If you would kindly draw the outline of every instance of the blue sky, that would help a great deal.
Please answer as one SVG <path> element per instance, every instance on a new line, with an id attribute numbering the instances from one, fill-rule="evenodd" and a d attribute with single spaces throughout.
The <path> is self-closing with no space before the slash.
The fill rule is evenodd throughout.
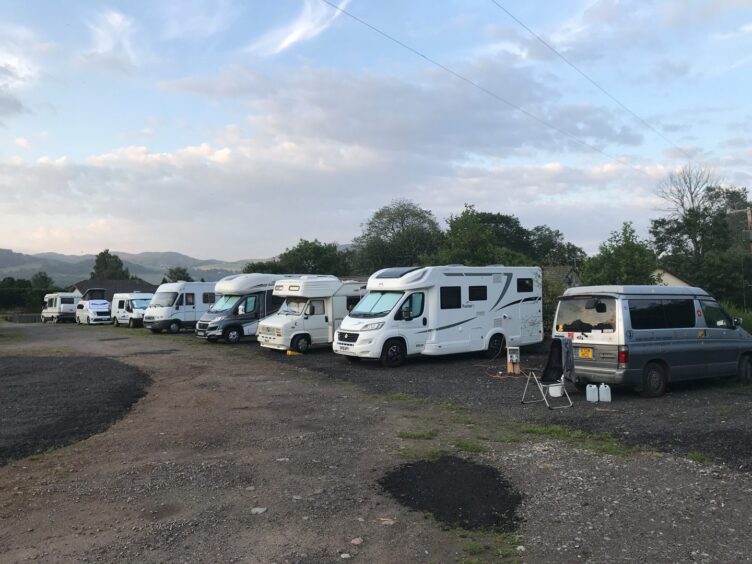
<path id="1" fill-rule="evenodd" d="M 561 135 L 434 66 L 318 0 L 190 2 L 3 2 L 0 30 L 0 246 L 22 251 L 96 252 L 106 247 L 125 251 L 174 250 L 201 257 L 233 260 L 274 256 L 301 238 L 349 243 L 369 215 L 395 198 L 406 197 L 433 211 L 440 221 L 471 203 L 481 210 L 516 214 L 528 228 L 547 223 L 590 252 L 626 219 L 646 235 L 649 219 L 660 214 L 655 188 L 670 171 L 689 162 L 712 168 L 724 183 L 750 187 L 752 175 L 752 4 L 749 0 L 577 1 L 535 2 L 497 1 L 660 133 L 648 128 L 559 59 L 490 0 L 446 1 L 336 0 L 340 7 L 570 135 Z"/>

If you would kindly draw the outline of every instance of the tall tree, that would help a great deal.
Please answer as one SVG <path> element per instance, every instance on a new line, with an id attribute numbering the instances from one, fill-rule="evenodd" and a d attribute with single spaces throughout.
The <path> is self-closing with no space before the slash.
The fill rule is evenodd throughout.
<path id="1" fill-rule="evenodd" d="M 169 269 L 167 271 L 164 278 L 167 282 L 174 282 L 183 281 L 190 282 L 195 281 L 190 275 L 186 267 L 177 266 Z"/>
<path id="2" fill-rule="evenodd" d="M 124 267 L 123 263 L 119 256 L 110 253 L 108 248 L 96 255 L 93 271 L 91 271 L 90 279 L 120 280 L 129 279 L 130 275 L 128 269 Z"/>
<path id="3" fill-rule="evenodd" d="M 34 289 L 46 290 L 55 287 L 54 281 L 45 271 L 41 271 L 34 274 L 31 279 L 31 284 Z"/>
<path id="4" fill-rule="evenodd" d="M 363 273 L 370 273 L 385 267 L 421 264 L 421 257 L 429 256 L 436 252 L 441 245 L 443 234 L 433 214 L 428 210 L 421 208 L 411 201 L 404 199 L 398 199 L 376 211 L 363 226 L 363 233 L 354 240 L 354 250 L 357 269 Z"/>
<path id="5" fill-rule="evenodd" d="M 654 272 L 657 266 L 656 257 L 648 242 L 643 240 L 638 237 L 631 222 L 625 222 L 622 226 L 621 230 L 612 232 L 608 240 L 601 244 L 598 253 L 584 262 L 581 272 L 581 277 L 584 284 L 591 285 L 618 284 L 656 284 L 656 278 Z"/>
<path id="6" fill-rule="evenodd" d="M 315 239 L 311 241 L 301 239 L 294 247 L 288 248 L 278 257 L 271 261 L 250 262 L 242 270 L 247 273 L 253 272 L 311 274 L 331 274 L 337 276 L 341 276 L 350 272 L 348 251 L 339 251 L 337 243 L 323 243 Z"/>

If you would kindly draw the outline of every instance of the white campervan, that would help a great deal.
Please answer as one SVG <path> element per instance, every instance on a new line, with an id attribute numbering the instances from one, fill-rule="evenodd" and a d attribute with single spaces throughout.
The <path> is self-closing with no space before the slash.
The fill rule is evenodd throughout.
<path id="1" fill-rule="evenodd" d="M 355 306 L 365 292 L 365 286 L 362 282 L 350 281 L 342 281 L 335 276 L 323 275 L 303 275 L 298 278 L 281 280 L 275 284 L 273 295 L 286 298 L 278 312 L 262 321 L 258 327 L 257 339 L 261 346 L 282 350 L 291 350 L 302 353 L 312 346 L 327 345 L 332 343 L 336 330 L 351 308 Z"/>
<path id="2" fill-rule="evenodd" d="M 135 327 L 142 326 L 144 314 L 150 303 L 153 293 L 132 292 L 134 293 L 118 293 L 113 295 L 111 311 L 112 322 L 115 326 L 126 325 L 131 328 Z"/>
<path id="3" fill-rule="evenodd" d="M 211 306 L 215 301 L 215 282 L 191 282 L 179 281 L 171 283 L 166 283 L 159 286 L 144 314 L 143 325 L 156 334 L 166 329 L 171 333 L 178 333 L 183 327 L 193 329 L 199 319 Z"/>
<path id="4" fill-rule="evenodd" d="M 471 267 L 451 265 L 445 266 L 390 268 L 376 272 L 368 279 L 368 293 L 342 322 L 333 345 L 334 352 L 344 355 L 353 360 L 363 358 L 380 359 L 383 366 L 398 366 L 410 355 L 440 355 L 484 350 L 492 358 L 500 355 L 505 345 L 518 346 L 541 342 L 543 338 L 542 313 L 542 273 L 539 267 L 507 267 L 503 266 Z"/>
<path id="5" fill-rule="evenodd" d="M 254 273 L 230 275 L 217 282 L 215 291 L 222 296 L 213 305 L 198 321 L 195 332 L 197 337 L 213 341 L 221 339 L 230 344 L 237 344 L 245 336 L 256 337 L 259 320 L 276 312 L 284 299 L 273 295 L 275 282 L 284 278 L 290 278 L 294 275 Z"/>
<path id="6" fill-rule="evenodd" d="M 44 295 L 44 307 L 41 313 L 41 319 L 43 323 L 50 321 L 57 323 L 75 320 L 76 306 L 81 296 L 79 293 L 67 293 L 59 292 Z"/>
<path id="7" fill-rule="evenodd" d="M 89 288 L 81 297 L 76 306 L 75 322 L 79 324 L 108 324 L 111 322 L 110 311 L 110 302 L 106 300 L 106 290 L 102 288 Z"/>

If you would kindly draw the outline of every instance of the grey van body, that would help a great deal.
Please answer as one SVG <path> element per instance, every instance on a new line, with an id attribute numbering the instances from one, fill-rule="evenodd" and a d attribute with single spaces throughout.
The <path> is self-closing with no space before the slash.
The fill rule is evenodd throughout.
<path id="1" fill-rule="evenodd" d="M 634 387 L 649 396 L 662 395 L 668 382 L 710 377 L 737 375 L 747 382 L 752 374 L 752 336 L 727 314 L 713 297 L 700 288 L 661 286 L 591 286 L 568 289 L 560 299 L 554 321 L 553 336 L 567 336 L 573 341 L 575 360 L 575 377 L 580 385 L 589 382 L 618 384 Z"/>

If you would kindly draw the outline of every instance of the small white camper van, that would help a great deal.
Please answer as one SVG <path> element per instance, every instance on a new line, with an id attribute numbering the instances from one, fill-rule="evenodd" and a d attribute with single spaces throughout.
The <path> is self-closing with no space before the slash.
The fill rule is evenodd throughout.
<path id="1" fill-rule="evenodd" d="M 105 299 L 106 295 L 106 290 L 102 288 L 89 288 L 81 297 L 76 306 L 76 310 L 75 319 L 77 324 L 108 324 L 111 322 L 110 311 L 110 302 Z"/>
<path id="2" fill-rule="evenodd" d="M 180 282 L 166 283 L 159 286 L 144 314 L 143 325 L 154 333 L 159 333 L 166 329 L 171 333 L 177 333 L 183 328 L 193 329 L 197 321 L 211 306 L 215 301 L 215 282 Z"/>
<path id="3" fill-rule="evenodd" d="M 265 319 L 259 324 L 257 338 L 261 346 L 282 350 L 291 350 L 302 353 L 312 346 L 328 345 L 332 343 L 336 330 L 351 308 L 355 306 L 365 292 L 365 286 L 362 282 L 350 281 L 342 281 L 335 276 L 321 275 L 304 275 L 297 278 L 281 280 L 275 284 L 274 295 L 286 299 L 276 314 Z"/>
<path id="4" fill-rule="evenodd" d="M 135 292 L 131 293 L 118 293 L 113 295 L 111 311 L 112 322 L 114 326 L 125 325 L 131 328 L 142 326 L 143 322 L 144 313 L 150 303 L 153 294 L 149 293 Z"/>
<path id="5" fill-rule="evenodd" d="M 229 275 L 217 282 L 215 292 L 221 296 L 198 321 L 195 332 L 197 337 L 213 341 L 224 339 L 227 343 L 236 344 L 244 337 L 255 337 L 260 320 L 276 312 L 284 299 L 273 295 L 275 282 L 281 279 L 293 277 L 288 275 L 253 273 Z"/>
<path id="6" fill-rule="evenodd" d="M 79 293 L 68 293 L 58 292 L 44 295 L 44 306 L 40 316 L 43 323 L 50 321 L 57 323 L 68 321 L 75 321 L 76 306 L 81 296 Z"/>
<path id="7" fill-rule="evenodd" d="M 542 272 L 538 267 L 506 267 L 502 266 L 470 267 L 451 265 L 446 266 L 390 268 L 375 272 L 368 280 L 368 293 L 342 322 L 332 350 L 353 360 L 363 358 L 380 359 L 384 366 L 398 366 L 410 355 L 440 355 L 484 350 L 489 357 L 499 356 L 506 345 L 518 346 L 541 342 L 543 338 L 542 313 Z"/>

